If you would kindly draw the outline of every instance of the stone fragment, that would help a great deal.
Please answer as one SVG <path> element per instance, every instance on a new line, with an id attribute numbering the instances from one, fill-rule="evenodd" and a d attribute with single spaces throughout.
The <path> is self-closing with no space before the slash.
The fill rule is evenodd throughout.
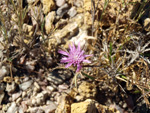
<path id="1" fill-rule="evenodd" d="M 56 89 L 55 88 L 51 86 L 47 86 L 46 89 L 52 92 Z"/>
<path id="2" fill-rule="evenodd" d="M 54 10 L 56 6 L 55 5 L 55 4 L 53 0 L 42 0 L 43 6 L 43 10 L 44 14 L 46 14 L 53 10 L 53 8 Z"/>
<path id="3" fill-rule="evenodd" d="M 81 86 L 80 84 L 78 89 L 79 95 L 75 97 L 77 98 L 75 99 L 79 98 L 77 99 L 82 99 L 77 101 L 80 101 L 84 99 L 91 98 L 95 98 L 97 92 L 96 87 L 95 85 L 84 81 L 81 83 Z"/>
<path id="4" fill-rule="evenodd" d="M 73 4 L 78 7 L 82 7 L 84 3 L 83 4 L 83 0 L 75 0 L 71 1 L 73 0 L 69 0 L 69 3 Z"/>
<path id="5" fill-rule="evenodd" d="M 66 90 L 70 87 L 68 85 L 64 84 L 60 85 L 58 87 L 59 92 L 64 91 L 62 90 Z"/>
<path id="6" fill-rule="evenodd" d="M 44 20 L 44 15 L 43 17 L 42 9 L 40 7 L 34 6 L 35 7 L 31 7 L 30 13 L 31 15 L 32 25 L 34 26 L 38 24 L 38 22 L 40 22 Z"/>
<path id="7" fill-rule="evenodd" d="M 71 78 L 72 74 L 73 73 L 69 70 L 58 69 L 56 70 L 55 70 L 51 73 L 48 74 L 46 78 L 46 79 L 52 83 L 56 84 L 57 85 L 62 84 L 64 80 L 65 81 L 67 79 Z"/>
<path id="8" fill-rule="evenodd" d="M 25 67 L 29 72 L 34 70 L 35 68 L 35 66 L 37 62 L 37 60 L 34 60 L 30 61 L 26 61 L 25 66 Z"/>
<path id="9" fill-rule="evenodd" d="M 6 90 L 8 93 L 13 93 L 14 92 L 16 88 L 16 85 L 13 81 L 11 84 L 7 83 Z"/>
<path id="10" fill-rule="evenodd" d="M 58 9 L 56 13 L 58 16 L 63 17 L 64 14 L 68 12 L 69 6 L 67 3 L 65 4 L 59 8 Z"/>
<path id="11" fill-rule="evenodd" d="M 45 103 L 45 99 L 47 98 L 48 94 L 48 92 L 46 91 L 41 91 L 43 92 L 36 94 L 38 95 L 28 100 L 26 104 L 30 106 L 34 106 L 41 105 Z"/>
<path id="12" fill-rule="evenodd" d="M 33 32 L 33 26 L 27 24 L 23 24 L 23 31 L 26 33 L 30 36 L 32 36 Z"/>
<path id="13" fill-rule="evenodd" d="M 20 97 L 22 93 L 23 92 L 18 92 L 13 94 L 12 95 L 12 101 L 14 101 Z"/>
<path id="14" fill-rule="evenodd" d="M 115 104 L 110 105 L 109 107 L 107 106 L 96 103 L 96 105 L 98 112 L 99 113 L 99 112 L 104 113 L 124 113 L 124 110 L 122 108 Z"/>
<path id="15" fill-rule="evenodd" d="M 56 4 L 59 8 L 60 7 L 65 4 L 66 0 L 56 0 Z"/>
<path id="16" fill-rule="evenodd" d="M 8 68 L 6 66 L 2 66 L 0 69 L 0 80 L 3 80 L 4 77 L 9 74 Z"/>
<path id="17" fill-rule="evenodd" d="M 97 39 L 96 38 L 92 36 L 88 36 L 88 31 L 86 27 L 82 27 L 84 28 L 79 28 L 79 32 L 77 36 L 72 37 L 67 43 L 65 46 L 66 49 L 70 43 L 75 43 L 75 45 L 78 45 L 80 43 L 81 48 L 85 47 L 83 48 L 89 48 L 94 50 L 95 49 L 91 46 L 94 42 L 95 44 L 95 42 Z"/>
<path id="18" fill-rule="evenodd" d="M 71 105 L 71 113 L 98 113 L 95 105 L 95 101 L 90 99 L 85 100 L 84 102 L 74 103 Z"/>
<path id="19" fill-rule="evenodd" d="M 20 104 L 22 100 L 23 99 L 19 97 L 16 101 L 17 104 Z"/>
<path id="20" fill-rule="evenodd" d="M 27 94 L 24 90 L 22 93 L 22 98 L 24 98 Z"/>
<path id="21" fill-rule="evenodd" d="M 84 20 L 84 15 L 82 14 L 77 14 L 77 15 L 69 20 L 68 24 L 64 26 L 64 24 L 62 29 L 61 27 L 61 29 L 54 32 L 52 36 L 48 37 L 49 38 L 51 39 L 48 41 L 49 46 L 48 44 L 48 50 L 51 51 L 55 50 L 56 47 L 63 42 L 63 43 L 69 41 L 67 40 L 74 36 L 78 33 L 78 29 L 80 25 L 81 26 L 83 24 Z"/>
<path id="22" fill-rule="evenodd" d="M 48 105 L 46 106 L 41 107 L 43 111 L 44 109 L 45 113 L 49 113 L 54 112 L 54 111 L 57 107 L 57 106 L 54 102 L 50 101 Z"/>
<path id="23" fill-rule="evenodd" d="M 55 109 L 55 113 L 73 113 L 71 111 L 71 107 L 72 101 L 69 95 L 65 94 L 62 94 L 60 98 L 61 98 L 59 102 L 58 101 L 59 104 L 56 110 Z M 79 111 L 78 113 L 80 113 Z"/>
<path id="24" fill-rule="evenodd" d="M 39 107 L 31 107 L 26 111 L 29 113 L 44 113 L 44 111 Z"/>
<path id="25" fill-rule="evenodd" d="M 32 85 L 33 81 L 34 80 L 30 80 L 28 81 L 27 81 L 19 85 L 20 89 L 25 90 L 27 89 Z"/>
<path id="26" fill-rule="evenodd" d="M 39 90 L 40 90 L 40 87 L 38 83 L 36 82 L 34 82 L 34 86 Z"/>
<path id="27" fill-rule="evenodd" d="M 16 113 L 17 111 L 17 107 L 15 102 L 12 102 L 11 106 L 8 108 L 7 113 Z"/>
<path id="28" fill-rule="evenodd" d="M 71 17 L 73 17 L 77 14 L 76 7 L 71 7 L 71 10 L 70 8 L 67 14 Z"/>
<path id="29" fill-rule="evenodd" d="M 55 19 L 56 14 L 55 11 L 53 11 L 49 13 L 48 14 L 45 18 L 45 29 L 47 34 L 49 34 L 54 27 L 53 28 L 53 23 Z"/>

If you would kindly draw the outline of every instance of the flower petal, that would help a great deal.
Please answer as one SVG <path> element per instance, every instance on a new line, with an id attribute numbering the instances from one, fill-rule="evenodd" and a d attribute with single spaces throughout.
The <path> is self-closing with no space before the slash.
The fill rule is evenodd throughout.
<path id="1" fill-rule="evenodd" d="M 83 60 L 83 62 L 87 63 L 91 63 L 91 61 L 87 60 Z"/>
<path id="2" fill-rule="evenodd" d="M 68 52 L 61 50 L 59 50 L 58 53 L 68 56 L 70 54 Z"/>
<path id="3" fill-rule="evenodd" d="M 77 51 L 80 52 L 81 50 L 80 46 L 80 42 L 79 41 Z"/>
<path id="4" fill-rule="evenodd" d="M 64 67 L 66 68 L 70 67 L 72 64 L 73 63 L 69 63 Z"/>
<path id="5" fill-rule="evenodd" d="M 92 54 L 90 55 L 84 55 L 85 57 L 94 56 Z"/>
<path id="6" fill-rule="evenodd" d="M 61 63 L 65 63 L 70 61 L 69 60 L 67 57 L 63 57 L 61 60 Z"/>
<path id="7" fill-rule="evenodd" d="M 73 42 L 72 49 L 73 47 L 73 52 L 77 51 L 76 50 L 75 44 Z"/>

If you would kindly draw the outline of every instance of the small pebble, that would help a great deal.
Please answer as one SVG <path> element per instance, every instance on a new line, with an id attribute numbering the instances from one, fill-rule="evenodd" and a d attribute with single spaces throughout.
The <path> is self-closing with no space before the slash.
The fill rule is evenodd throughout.
<path id="1" fill-rule="evenodd" d="M 25 92 L 26 91 L 22 92 L 22 98 L 23 98 L 28 94 Z"/>
<path id="2" fill-rule="evenodd" d="M 46 89 L 52 92 L 56 89 L 55 88 L 51 86 L 47 86 Z"/>
<path id="3" fill-rule="evenodd" d="M 32 105 L 35 105 L 36 104 L 36 100 L 34 99 L 32 99 Z"/>
<path id="4" fill-rule="evenodd" d="M 16 103 L 14 102 L 12 102 L 11 106 L 8 108 L 7 113 L 16 113 L 17 111 Z"/>
<path id="5" fill-rule="evenodd" d="M 37 82 L 34 82 L 34 86 L 38 89 L 40 89 L 40 87 Z"/>
<path id="6" fill-rule="evenodd" d="M 8 93 L 13 93 L 15 91 L 16 87 L 15 83 L 13 81 L 11 84 L 7 83 L 6 90 Z"/>
<path id="7" fill-rule="evenodd" d="M 19 85 L 20 89 L 25 90 L 27 89 L 32 85 L 33 81 L 34 80 L 30 80 L 28 81 L 27 81 Z"/>
<path id="8" fill-rule="evenodd" d="M 12 101 L 14 101 L 20 97 L 21 96 L 21 92 L 16 93 L 12 94 Z"/>
<path id="9" fill-rule="evenodd" d="M 124 102 L 122 107 L 125 108 L 123 109 L 127 108 L 127 104 L 125 103 Z"/>
<path id="10" fill-rule="evenodd" d="M 64 14 L 67 13 L 69 8 L 68 4 L 65 4 L 59 8 L 58 9 L 56 12 L 58 16 L 63 17 Z"/>
<path id="11" fill-rule="evenodd" d="M 19 97 L 16 101 L 17 105 L 18 104 L 20 103 L 22 99 L 20 98 Z"/>
<path id="12" fill-rule="evenodd" d="M 69 9 L 68 13 L 67 13 L 70 17 L 74 17 L 77 13 L 76 8 L 75 7 L 71 7 L 73 8 Z"/>
<path id="13" fill-rule="evenodd" d="M 66 1 L 64 0 L 56 0 L 56 4 L 59 8 L 60 7 L 65 4 Z"/>

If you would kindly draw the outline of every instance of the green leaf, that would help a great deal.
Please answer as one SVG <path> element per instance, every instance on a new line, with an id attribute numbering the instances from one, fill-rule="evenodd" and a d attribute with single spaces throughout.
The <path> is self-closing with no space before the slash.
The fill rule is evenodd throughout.
<path id="1" fill-rule="evenodd" d="M 86 74 L 87 73 L 81 72 L 81 74 L 89 78 L 90 79 L 95 80 L 95 78 Z"/>

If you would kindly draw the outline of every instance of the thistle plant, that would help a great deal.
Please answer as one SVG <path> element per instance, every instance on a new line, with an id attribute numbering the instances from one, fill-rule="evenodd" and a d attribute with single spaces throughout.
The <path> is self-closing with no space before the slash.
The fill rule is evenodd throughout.
<path id="1" fill-rule="evenodd" d="M 76 49 L 74 42 L 71 47 L 71 45 L 69 45 L 69 50 L 70 48 L 69 52 L 67 51 L 60 50 L 57 52 L 63 55 L 64 55 L 61 60 L 60 62 L 62 63 L 66 63 L 68 64 L 64 67 L 68 68 L 72 65 L 77 68 L 76 71 L 75 75 L 71 84 L 71 88 L 74 81 L 75 85 L 76 88 L 77 86 L 77 77 L 80 73 L 81 74 L 90 78 L 91 78 L 91 77 L 80 71 L 82 67 L 82 64 L 85 63 L 91 63 L 91 61 L 87 60 L 86 57 L 94 56 L 92 55 L 87 55 L 83 54 L 85 53 L 85 51 L 81 49 L 80 45 L 79 43 Z"/>
<path id="2" fill-rule="evenodd" d="M 87 60 L 86 61 L 86 57 L 93 56 L 91 55 L 87 55 L 83 54 L 85 53 L 85 51 L 81 49 L 80 45 L 79 43 L 76 49 L 74 42 L 71 47 L 71 45 L 69 45 L 69 50 L 70 48 L 69 52 L 61 50 L 60 50 L 57 52 L 63 55 L 66 55 L 64 56 L 63 56 L 60 62 L 63 63 L 69 63 L 64 67 L 69 68 L 72 64 L 75 68 L 75 65 L 77 69 L 76 72 L 79 72 L 80 71 L 82 67 L 82 63 L 91 63 L 91 61 Z"/>

